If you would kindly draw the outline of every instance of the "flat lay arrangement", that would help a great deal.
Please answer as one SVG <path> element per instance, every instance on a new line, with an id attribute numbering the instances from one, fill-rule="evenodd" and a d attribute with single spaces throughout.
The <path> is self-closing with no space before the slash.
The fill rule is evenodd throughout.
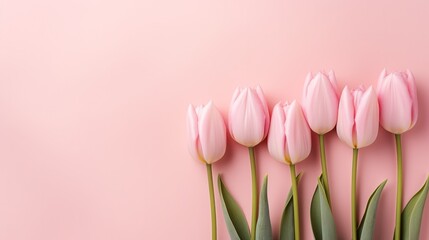
<path id="1" fill-rule="evenodd" d="M 269 175 L 265 177 L 261 187 L 258 181 L 257 160 L 255 156 L 255 146 L 266 142 L 268 151 L 272 158 L 281 162 L 289 167 L 292 186 L 283 211 L 279 235 L 279 239 L 300 239 L 300 221 L 298 187 L 303 172 L 297 174 L 295 165 L 307 158 L 312 150 L 311 133 L 317 135 L 319 141 L 321 172 L 311 202 L 310 216 L 314 239 L 337 239 L 335 222 L 331 209 L 329 178 L 327 163 L 329 157 L 325 152 L 326 143 L 324 135 L 335 128 L 339 139 L 352 149 L 352 167 L 350 175 L 351 193 L 350 213 L 351 239 L 372 239 L 374 230 L 379 199 L 386 184 L 396 184 L 395 232 L 391 234 L 395 240 L 404 239 L 419 239 L 421 221 L 426 198 L 429 190 L 429 178 L 407 204 L 403 204 L 403 165 L 408 163 L 403 160 L 401 135 L 412 129 L 418 120 L 418 107 L 416 83 L 413 75 L 410 70 L 388 73 L 385 69 L 381 73 L 376 87 L 346 86 L 340 91 L 333 71 L 326 72 L 308 73 L 304 84 L 302 100 L 295 100 L 288 102 L 279 101 L 270 112 L 262 88 L 238 88 L 233 95 L 226 125 L 224 118 L 213 102 L 195 107 L 190 104 L 187 116 L 188 148 L 193 158 L 200 161 L 206 165 L 209 188 L 212 223 L 212 239 L 217 239 L 217 226 L 215 193 L 213 182 L 212 165 L 224 156 L 227 144 L 227 131 L 231 135 L 232 139 L 244 147 L 248 148 L 251 169 L 252 185 L 252 212 L 250 226 L 242 210 L 222 179 L 220 174 L 217 178 L 223 216 L 231 239 L 273 239 L 267 191 Z M 387 179 L 379 184 L 367 201 L 365 213 L 360 220 L 356 213 L 356 202 L 359 150 L 371 145 L 377 137 L 380 126 L 391 134 L 397 144 L 390 149 L 396 152 L 397 183 L 389 182 Z"/>
<path id="2" fill-rule="evenodd" d="M 0 0 L 0 240 L 297 240 L 429 240 L 429 29 L 429 1 L 355 1 L 333 0 L 326 1 L 172 0 Z"/>

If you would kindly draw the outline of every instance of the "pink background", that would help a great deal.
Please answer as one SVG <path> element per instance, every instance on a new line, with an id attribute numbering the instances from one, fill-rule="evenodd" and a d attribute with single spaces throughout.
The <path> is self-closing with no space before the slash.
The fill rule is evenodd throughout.
<path id="1" fill-rule="evenodd" d="M 223 112 L 227 112 L 234 87 L 262 85 L 271 107 L 279 100 L 300 99 L 306 72 L 334 68 L 341 87 L 375 84 L 381 69 L 386 66 L 389 71 L 410 68 L 416 76 L 420 105 L 419 121 L 413 130 L 404 135 L 404 199 L 405 203 L 421 187 L 429 172 L 429 162 L 427 157 L 429 104 L 429 64 L 428 2 L 412 1 L 400 3 L 389 1 L 271 1 L 131 0 L 113 1 L 97 0 L 55 1 L 1 0 L 0 5 L 0 239 L 63 239 L 210 239 L 210 215 L 205 166 L 191 158 L 186 149 L 185 114 L 189 103 L 200 104 L 212 99 Z M 361 150 L 358 174 L 358 200 L 360 217 L 371 192 L 383 179 L 390 179 L 381 198 L 374 239 L 391 239 L 393 233 L 396 173 L 393 137 L 381 129 L 374 145 Z M 351 150 L 332 133 L 327 136 L 327 154 L 335 218 L 340 239 L 348 239 L 350 230 L 350 196 Z M 251 203 L 250 170 L 246 149 L 230 140 L 227 155 L 214 166 L 215 175 L 222 173 L 226 183 L 250 219 Z M 257 150 L 259 177 L 269 173 L 269 195 L 272 224 L 277 237 L 281 213 L 290 183 L 289 169 L 269 156 L 264 142 Z M 304 175 L 300 188 L 303 239 L 313 239 L 309 219 L 309 203 L 320 171 L 318 148 L 314 147 L 311 156 L 297 167 Z M 225 225 L 218 200 L 219 239 L 228 239 Z M 429 225 L 429 206 L 425 207 L 423 225 Z M 429 239 L 429 227 L 421 230 L 421 239 Z"/>

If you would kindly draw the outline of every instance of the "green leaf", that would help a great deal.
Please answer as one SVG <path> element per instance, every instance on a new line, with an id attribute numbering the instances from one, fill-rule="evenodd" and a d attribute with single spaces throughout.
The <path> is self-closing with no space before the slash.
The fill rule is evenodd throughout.
<path id="1" fill-rule="evenodd" d="M 429 176 L 423 187 L 413 196 L 404 209 L 401 216 L 401 240 L 418 240 L 420 231 L 421 223 L 422 216 L 427 196 L 429 189 Z"/>
<path id="2" fill-rule="evenodd" d="M 222 181 L 221 176 L 218 176 L 218 185 L 220 197 L 222 205 L 223 213 L 226 224 L 231 240 L 250 240 L 250 233 L 247 221 L 245 216 L 239 205 L 228 191 L 224 185 Z"/>
<path id="3" fill-rule="evenodd" d="M 292 188 L 291 188 L 288 194 L 284 210 L 283 211 L 280 228 L 280 240 L 286 240 L 290 239 L 293 240 L 295 235 L 294 228 L 294 218 L 293 201 Z M 299 184 L 302 175 L 300 172 L 297 177 L 297 181 Z"/>
<path id="4" fill-rule="evenodd" d="M 316 240 L 332 240 L 337 239 L 336 233 L 336 229 L 334 219 L 329 205 L 324 187 L 322 183 L 322 174 L 318 180 L 318 185 L 316 189 L 312 199 L 310 212 L 311 218 L 311 223 L 313 231 L 314 236 Z"/>
<path id="5" fill-rule="evenodd" d="M 273 239 L 272 234 L 271 222 L 270 220 L 269 207 L 267 193 L 267 184 L 268 178 L 269 177 L 265 176 L 261 192 L 259 204 L 259 211 L 256 229 L 256 240 L 271 240 Z"/>
<path id="6" fill-rule="evenodd" d="M 376 216 L 376 212 L 379 200 L 383 189 L 387 181 L 386 179 L 385 181 L 380 184 L 375 190 L 370 197 L 368 201 L 364 215 L 360 224 L 358 228 L 358 239 L 363 240 L 371 240 L 373 237 L 373 232 L 375 224 Z"/>

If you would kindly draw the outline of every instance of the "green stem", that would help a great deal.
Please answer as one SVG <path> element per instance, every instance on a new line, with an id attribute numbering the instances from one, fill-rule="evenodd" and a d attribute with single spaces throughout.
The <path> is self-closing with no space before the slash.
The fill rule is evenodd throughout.
<path id="1" fill-rule="evenodd" d="M 294 218 L 294 224 L 295 240 L 299 240 L 300 238 L 300 233 L 299 214 L 299 206 L 298 195 L 297 182 L 296 178 L 295 165 L 293 164 L 291 165 L 290 166 L 290 172 L 292 183 L 293 200 Z"/>
<path id="2" fill-rule="evenodd" d="M 210 198 L 211 212 L 212 233 L 212 240 L 216 240 L 217 238 L 217 232 L 216 215 L 215 200 L 213 183 L 212 170 L 212 165 L 210 164 L 206 164 L 207 170 L 208 181 Z"/>
<path id="3" fill-rule="evenodd" d="M 396 211 L 395 232 L 395 240 L 399 240 L 401 237 L 401 221 L 402 199 L 402 187 L 403 189 L 402 182 L 402 152 L 401 139 L 401 135 L 399 134 L 395 134 L 396 145 L 397 155 L 397 185 L 396 206 Z"/>
<path id="4" fill-rule="evenodd" d="M 249 153 L 251 166 L 252 184 L 252 211 L 251 232 L 251 240 L 255 240 L 256 233 L 256 229 L 258 209 L 258 193 L 257 182 L 256 167 L 256 163 L 254 151 L 254 147 L 249 147 Z"/>
<path id="5" fill-rule="evenodd" d="M 358 150 L 359 149 L 355 148 L 353 150 L 353 156 L 352 175 L 352 190 L 351 195 L 352 215 L 352 240 L 357 240 L 357 223 L 356 204 L 356 184 L 357 166 Z"/>
<path id="6" fill-rule="evenodd" d="M 325 190 L 327 196 L 328 204 L 331 205 L 330 197 L 330 193 L 328 180 L 328 176 L 326 160 L 325 147 L 324 140 L 324 136 L 323 134 L 319 134 L 320 151 L 322 170 L 322 177 L 323 183 Z"/>

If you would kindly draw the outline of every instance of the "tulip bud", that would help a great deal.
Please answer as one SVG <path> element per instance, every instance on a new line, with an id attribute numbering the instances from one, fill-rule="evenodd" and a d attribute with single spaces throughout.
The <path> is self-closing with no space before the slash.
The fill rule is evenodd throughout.
<path id="1" fill-rule="evenodd" d="M 377 93 L 380 106 L 380 122 L 382 127 L 389 132 L 396 134 L 400 134 L 406 132 L 414 126 L 418 117 L 418 106 L 416 86 L 414 78 L 410 70 L 406 70 L 406 72 L 396 72 L 388 74 L 384 68 L 379 78 Z"/>
<path id="2" fill-rule="evenodd" d="M 242 145 L 249 147 L 253 147 L 260 143 L 267 136 L 269 125 L 269 121 L 270 119 L 267 104 L 262 90 L 259 86 L 255 89 L 247 88 L 241 89 L 237 88 L 232 98 L 229 114 L 229 130 L 233 139 Z"/>
<path id="3" fill-rule="evenodd" d="M 303 97 L 303 109 L 310 128 L 315 132 L 319 134 L 324 134 L 332 130 L 335 126 L 337 120 L 338 102 L 338 91 L 334 73 L 332 70 L 327 74 L 320 72 L 314 76 L 310 73 L 308 73 L 304 86 Z"/>
<path id="4" fill-rule="evenodd" d="M 311 131 L 306 121 L 300 105 L 295 100 L 290 104 L 285 104 L 277 103 L 273 110 L 272 117 L 268 139 L 268 149 L 273 158 L 289 165 L 291 164 L 295 164 L 307 158 L 311 150 Z"/>
<path id="5" fill-rule="evenodd" d="M 360 148 L 365 147 L 373 143 L 378 135 L 379 123 L 379 107 L 376 94 L 372 87 L 371 87 L 366 90 L 362 87 L 352 91 L 346 86 L 343 90 L 340 100 L 339 105 L 337 127 L 337 133 L 340 139 L 351 147 L 354 148 Z"/>
<path id="6" fill-rule="evenodd" d="M 194 108 L 191 104 L 188 108 L 187 120 L 188 138 L 188 148 L 191 155 L 196 159 L 203 161 L 204 163 L 211 164 L 219 160 L 225 154 L 226 146 L 226 129 L 224 120 L 219 111 L 211 101 L 207 105 Z"/>

